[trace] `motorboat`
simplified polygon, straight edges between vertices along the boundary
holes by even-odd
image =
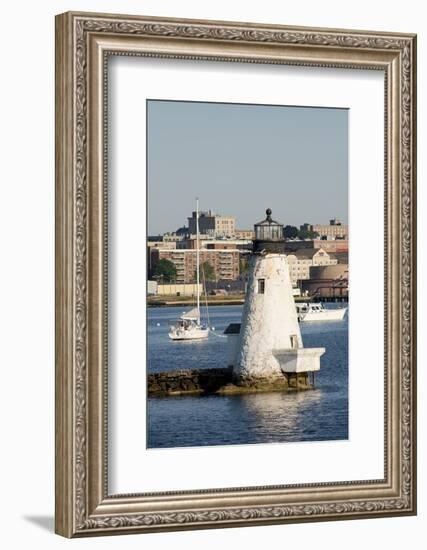
[[[348,307],[343,307],[331,309],[326,309],[322,303],[313,303],[301,302],[295,304],[297,313],[298,320],[301,322],[316,321],[336,321],[343,320],[347,311]]]

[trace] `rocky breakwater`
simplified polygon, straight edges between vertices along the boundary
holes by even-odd
[[[306,390],[313,388],[310,384],[306,373],[287,375],[275,380],[245,379],[243,384],[236,383],[233,378],[233,372],[231,367],[225,368],[199,369],[182,370],[149,374],[147,381],[148,396],[161,397],[187,395],[203,395],[222,394],[226,395],[261,392]]]

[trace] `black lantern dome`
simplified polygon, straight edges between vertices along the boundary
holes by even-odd
[[[254,225],[255,235],[254,246],[253,248],[254,252],[284,252],[284,245],[283,224],[273,220],[271,216],[272,212],[269,207],[266,211],[266,219]]]

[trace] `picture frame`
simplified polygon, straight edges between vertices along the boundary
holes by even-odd
[[[416,514],[416,120],[416,36],[411,34],[292,27],[247,23],[190,20],[70,12],[56,16],[56,462],[55,521],[57,534],[70,537],[228,527],[410,515]],[[108,389],[107,232],[107,119],[108,79],[106,62],[109,56],[131,56],[256,64],[380,71],[384,73],[385,258],[384,473],[384,479],[288,485],[122,494],[108,493]]]

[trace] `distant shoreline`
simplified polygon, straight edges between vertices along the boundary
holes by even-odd
[[[175,297],[168,299],[160,299],[157,297],[149,296],[147,299],[147,307],[151,308],[166,307],[190,306],[195,304],[195,299],[191,297]],[[244,305],[244,296],[238,296],[234,295],[232,296],[209,296],[207,302],[208,306],[239,305]],[[330,302],[335,303],[344,302],[348,302],[348,300],[343,298],[344,299],[321,299],[320,302]],[[295,302],[308,302],[312,301],[312,298],[308,297],[299,297],[295,298]],[[205,298],[201,298],[201,304],[203,307],[206,303]]]
[[[177,297],[170,299],[164,300],[160,299],[153,299],[150,297],[148,297],[147,302],[147,307],[153,308],[162,307],[168,307],[185,306],[194,305],[195,301],[194,298],[177,299]],[[220,298],[214,297],[208,298],[207,302],[208,306],[236,305],[244,305],[244,297],[239,298],[233,297],[228,298],[221,296]],[[201,303],[202,307],[206,304],[205,300],[201,298]]]

